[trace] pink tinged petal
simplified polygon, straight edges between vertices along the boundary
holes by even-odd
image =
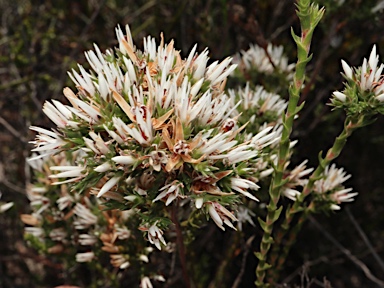
[[[113,161],[116,163],[126,165],[133,165],[137,160],[137,159],[131,156],[127,155],[128,156],[117,156],[112,158],[112,162]]]
[[[121,177],[119,176],[115,176],[106,182],[103,187],[102,187],[97,195],[98,199],[100,197],[107,192],[114,186],[118,183]]]
[[[211,217],[214,221],[217,226],[224,231],[225,231],[225,228],[223,226],[223,222],[213,205],[214,204],[209,204],[208,207],[208,211]]]
[[[350,66],[343,60],[341,60],[342,66],[342,67],[347,78],[352,79],[353,75],[353,72]]]
[[[336,92],[333,92],[333,96],[342,102],[345,102],[346,100],[346,96],[345,94],[338,91],[334,91]]]

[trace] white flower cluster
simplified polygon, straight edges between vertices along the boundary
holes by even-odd
[[[82,192],[88,190],[114,205],[118,202],[145,214],[142,220],[141,227],[148,232],[148,240],[160,249],[165,243],[162,230],[167,227],[167,223],[157,218],[168,218],[165,207],[181,200],[191,202],[190,209],[199,209],[211,217],[222,230],[222,222],[233,229],[231,222],[237,219],[223,206],[230,206],[242,195],[257,201],[253,191],[259,188],[253,181],[252,176],[260,165],[255,165],[260,158],[262,149],[278,140],[279,133],[268,127],[250,136],[244,142],[245,125],[238,125],[236,117],[231,118],[237,105],[231,105],[231,101],[224,91],[227,76],[235,69],[230,58],[208,64],[208,50],[197,55],[195,46],[186,59],[182,59],[179,52],[173,48],[173,41],[166,45],[162,36],[159,47],[152,37],[145,38],[143,52],[135,48],[128,25],[125,34],[119,27],[115,30],[119,44],[115,54],[109,49],[104,55],[97,46],[86,54],[91,70],[87,71],[79,64],[79,72],[74,70],[69,74],[76,86],[78,93],[66,87],[63,93],[71,105],[64,105],[58,101],[46,102],[43,111],[58,127],[51,131],[38,127],[31,128],[39,133],[34,142],[36,151],[42,154],[36,158],[64,151],[83,153],[74,165],[56,165],[51,167],[51,179],[56,179],[55,184],[73,183],[72,190]],[[263,97],[264,109],[281,109],[285,104],[271,96]],[[163,205],[164,209],[152,209],[147,207]],[[188,210],[182,217],[188,218]],[[78,225],[84,225],[80,219]]]
[[[48,167],[70,167],[76,159],[83,157],[83,153],[76,153],[70,154],[70,159],[63,153],[39,158],[35,155],[27,162],[35,169],[36,181],[28,186],[27,192],[32,212],[21,216],[22,221],[26,224],[25,231],[26,238],[34,247],[52,255],[64,255],[68,263],[77,262],[86,262],[92,265],[92,261],[103,261],[102,252],[108,256],[113,267],[124,269],[129,268],[131,260],[144,264],[149,261],[148,257],[153,249],[148,249],[146,240],[137,236],[141,234],[133,224],[139,218],[131,211],[122,211],[118,210],[104,211],[106,207],[104,201],[95,197],[89,193],[78,194],[76,191],[72,191],[67,184],[58,185],[52,185],[57,177],[52,177],[64,172],[55,173]]]
[[[331,203],[330,209],[335,210],[339,210],[341,209],[339,205],[343,202],[353,202],[354,198],[359,193],[355,192],[350,192],[354,189],[350,188],[345,188],[342,184],[352,176],[347,174],[346,173],[343,168],[336,168],[335,164],[330,165],[332,166],[327,166],[323,174],[323,178],[315,182],[315,187],[314,189],[315,193],[323,199]]]
[[[244,88],[240,88],[236,91],[232,89],[228,91],[232,105],[234,106],[238,103],[241,103],[233,113],[233,117],[237,117],[240,113],[246,115],[243,118],[252,123],[258,122],[260,126],[265,123],[268,125],[275,124],[280,124],[282,120],[282,115],[287,106],[287,102],[278,94],[267,92],[263,86],[257,86],[253,89],[251,89],[248,82]]]
[[[269,43],[266,50],[263,48],[255,44],[251,44],[249,49],[246,51],[241,51],[241,59],[238,64],[244,69],[248,70],[255,69],[262,73],[271,74],[277,71],[287,74],[287,78],[292,79],[293,75],[294,64],[288,64],[288,58],[284,54],[283,46],[274,46],[270,43]]]
[[[356,192],[350,192],[354,189],[344,187],[343,183],[351,177],[351,175],[347,175],[343,168],[336,168],[335,163],[330,166],[327,166],[322,174],[321,179],[315,181],[313,191],[314,208],[323,209],[322,208],[334,210],[339,210],[342,208],[338,205],[344,202],[352,202],[358,193]],[[288,180],[282,192],[284,196],[285,196],[293,201],[295,201],[302,190],[308,184],[308,178],[307,178],[314,169],[312,168],[306,168],[307,159],[287,174],[286,179]]]
[[[384,101],[384,77],[383,73],[384,65],[382,62],[378,67],[379,61],[379,57],[376,50],[376,45],[374,45],[371,52],[368,60],[364,58],[362,66],[356,68],[352,68],[343,60],[341,61],[344,72],[345,78],[350,81],[354,82],[358,87],[361,93],[368,92],[373,93],[374,97],[380,102]],[[333,92],[333,97],[342,102],[346,102],[348,98],[352,98],[347,88],[346,91],[342,92],[337,91]]]

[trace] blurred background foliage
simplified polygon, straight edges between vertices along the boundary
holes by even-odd
[[[290,35],[290,27],[298,31],[298,22],[293,1],[268,0],[232,0],[184,1],[162,0],[136,1],[109,0],[67,1],[0,0],[0,190],[3,195],[2,200],[15,202],[14,208],[0,215],[0,287],[53,287],[62,283],[63,270],[60,264],[28,248],[23,239],[23,226],[18,216],[29,211],[25,188],[31,177],[25,162],[31,148],[27,142],[35,137],[28,129],[32,122],[36,126],[52,127],[40,110],[45,100],[51,98],[63,100],[62,93],[63,86],[72,86],[66,72],[80,63],[86,66],[83,51],[93,49],[93,43],[97,43],[102,50],[116,45],[114,30],[117,24],[129,24],[136,44],[141,47],[143,37],[150,34],[158,38],[163,31],[166,41],[173,39],[184,57],[196,42],[200,51],[209,46],[212,60],[223,58],[248,48],[251,42],[263,47],[269,42],[284,46],[291,63],[295,61],[295,47]],[[348,184],[361,194],[349,208],[327,216],[320,215],[315,218],[320,228],[310,221],[304,227],[283,271],[283,283],[295,287],[376,287],[359,266],[355,265],[341,250],[325,236],[324,231],[329,234],[367,266],[373,275],[383,278],[384,268],[372,255],[356,229],[356,224],[363,230],[378,255],[384,256],[384,194],[383,166],[384,154],[383,119],[378,119],[374,125],[355,133],[337,162],[353,175]],[[327,149],[341,128],[344,115],[338,112],[332,113],[327,103],[332,91],[342,88],[340,58],[355,66],[361,64],[364,56],[368,56],[373,44],[377,43],[379,53],[384,54],[384,28],[383,0],[318,0],[318,4],[326,6],[326,15],[315,33],[312,48],[314,56],[308,67],[308,78],[302,97],[307,103],[296,123],[294,138],[299,140],[292,162],[296,164],[308,157],[311,165],[316,165],[318,151]],[[255,259],[249,252],[247,267],[240,287],[250,287],[254,280]],[[217,254],[229,249],[220,232],[216,237],[220,244],[209,243],[205,249],[213,248]],[[227,287],[225,280],[237,277],[228,273],[220,284],[211,283],[211,287]],[[209,276],[200,271],[203,283],[209,284]],[[214,261],[216,256],[202,253],[207,261]],[[237,257],[232,265],[240,265],[241,257]],[[92,274],[82,273],[82,277],[92,277]],[[259,247],[256,239],[253,247]]]

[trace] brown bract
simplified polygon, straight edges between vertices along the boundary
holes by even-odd
[[[169,172],[180,167],[184,162],[197,164],[202,161],[206,157],[203,155],[198,159],[193,159],[190,154],[193,150],[199,143],[202,137],[196,137],[196,139],[189,142],[184,139],[183,127],[180,119],[176,117],[176,124],[173,120],[171,123],[173,130],[172,136],[169,134],[168,129],[163,129],[162,134],[164,142],[167,147],[172,154],[165,168],[167,172]]]

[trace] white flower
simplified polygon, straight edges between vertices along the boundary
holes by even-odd
[[[237,228],[241,231],[242,231],[242,225],[247,222],[253,226],[255,226],[255,224],[252,219],[255,215],[251,210],[246,207],[242,205],[240,207],[239,205],[237,212],[236,211],[236,216],[238,220],[237,224]]]
[[[159,250],[161,250],[161,246],[160,243],[162,243],[164,245],[166,245],[166,243],[162,235],[163,235],[164,232],[159,228],[156,225],[156,223],[154,224],[148,228],[148,239],[150,243],[155,245]]]
[[[138,160],[132,156],[128,155],[124,155],[122,156],[116,156],[112,158],[112,162],[113,161],[118,164],[128,165],[132,165]]]
[[[111,166],[112,167],[110,163],[106,162],[98,166],[93,170],[100,173],[103,173],[109,170],[110,170]]]
[[[80,245],[88,246],[90,245],[94,245],[99,240],[93,235],[85,234],[81,234],[80,233],[78,242],[79,240]]]
[[[49,234],[49,237],[54,241],[58,241],[62,242],[67,236],[67,232],[63,229],[65,228],[55,228],[57,229],[53,229]]]
[[[184,187],[184,186],[181,182],[177,181],[175,181],[170,184],[166,185],[159,190],[159,191],[163,191],[152,201],[155,202],[161,199],[166,198],[166,202],[165,205],[168,206],[172,201],[178,197],[180,193],[180,189]]]
[[[359,194],[356,192],[351,193],[352,188],[344,188],[343,183],[351,177],[351,175],[347,175],[343,168],[336,168],[335,164],[330,165],[332,166],[327,166],[323,174],[323,178],[315,182],[314,191],[324,198],[329,200],[334,203],[330,204],[330,209],[335,210],[339,210],[340,208],[339,204],[343,202],[350,202],[354,201],[354,197]]]
[[[62,139],[58,133],[44,129],[39,127],[31,126],[30,129],[40,133],[40,134],[36,136],[36,140],[34,141],[30,141],[30,143],[34,144],[36,148],[32,149],[32,151],[37,152],[45,152],[29,159],[29,161],[33,161],[58,152],[63,145],[65,145],[65,141]]]
[[[308,180],[302,178],[310,174],[314,169],[315,168],[307,168],[306,165],[308,161],[309,160],[304,160],[302,163],[297,166],[291,171],[289,173],[287,177],[289,181],[286,186],[292,187],[299,186],[305,186]],[[294,195],[291,193],[287,193],[292,195]]]
[[[65,183],[73,182],[78,180],[84,177],[83,170],[84,172],[84,167],[80,166],[51,166],[50,169],[52,171],[62,171],[59,173],[50,175],[49,178],[57,179],[58,178],[64,178],[75,177],[64,181],[51,183],[54,185],[59,185]]]
[[[342,66],[342,67],[347,78],[352,79],[353,79],[353,71],[351,67],[343,60],[341,60]]]
[[[111,188],[117,184],[121,178],[120,176],[114,176],[106,182],[100,190],[97,195],[98,198],[102,196],[110,190],[111,190]]]
[[[92,225],[96,224],[98,220],[97,216],[92,213],[87,207],[80,203],[77,203],[73,210],[76,216],[77,216],[75,222],[74,220],[74,225],[75,229],[80,230],[85,229]]]
[[[255,184],[255,183],[249,180],[245,179],[232,177],[231,179],[230,177],[231,183],[231,188],[236,191],[253,200],[258,201],[259,201],[255,196],[250,193],[246,191],[247,189],[258,190],[259,186]]]
[[[142,278],[141,281],[140,288],[153,288],[153,286],[149,278],[149,277],[146,276]]]
[[[91,262],[95,257],[95,256],[94,252],[84,252],[82,253],[77,253],[75,257],[76,257],[76,262]]]
[[[315,184],[315,191],[319,193],[324,193],[328,191],[330,191],[336,188],[342,184],[352,176],[350,175],[349,175],[345,172],[343,168],[336,168],[335,164],[330,165],[332,166],[327,166],[324,171],[323,175],[324,178],[316,181]]]
[[[116,226],[116,223],[115,225],[115,232],[117,236],[118,239],[123,240],[130,238],[131,234],[131,232],[125,227],[120,227]]]
[[[333,94],[333,96],[339,100],[339,101],[344,102],[346,101],[347,96],[345,94],[338,91],[334,91]]]
[[[268,92],[261,86],[257,86],[253,89],[250,89],[248,81],[244,89],[240,88],[236,91],[231,89],[229,91],[229,95],[233,106],[235,105],[237,97],[238,96],[241,103],[239,107],[241,107],[241,110],[245,112],[250,109],[257,109],[257,114],[261,115],[269,111],[275,113],[279,119],[278,121],[281,122],[281,116],[287,106],[287,102],[283,99],[282,99],[280,95]],[[254,122],[258,115],[252,115],[249,120],[250,122]],[[236,111],[234,116],[240,114]]]
[[[291,78],[293,73],[292,72],[295,64],[288,64],[288,59],[283,53],[283,46],[273,46],[270,42],[267,47],[267,51],[270,57],[269,59],[264,49],[264,48],[252,43],[247,51],[241,51],[242,56],[241,59],[242,63],[247,70],[256,69],[261,72],[268,73],[268,74],[273,73],[275,69],[274,66],[279,70],[283,72],[289,73],[287,78]],[[274,65],[271,64],[271,59]]]
[[[197,209],[199,209],[203,206],[204,202],[204,199],[200,197],[199,199],[198,197],[195,201],[195,205]]]
[[[289,199],[293,201],[296,201],[297,197],[301,194],[300,192],[294,189],[290,188],[285,188],[282,190],[282,194]]]
[[[224,231],[225,231],[223,224],[225,224],[229,227],[235,230],[236,230],[231,221],[237,221],[237,218],[229,211],[220,204],[217,202],[207,202],[207,204],[208,212],[212,219],[218,227]]]
[[[43,229],[40,227],[25,227],[25,229],[24,229],[26,234],[30,234],[34,236],[34,237],[41,238],[43,237],[45,233]]]
[[[128,257],[127,255],[117,254],[111,254],[110,256],[111,260],[111,264],[115,267],[117,267],[121,269],[125,269],[129,267],[130,265],[129,260],[128,262]]]
[[[0,213],[2,213],[6,211],[11,208],[14,204],[13,202],[10,202],[6,203],[0,203]]]
[[[369,91],[374,93],[377,100],[384,101],[384,78],[382,73],[384,68],[384,64],[382,63],[378,67],[379,61],[379,57],[376,51],[376,45],[374,45],[371,52],[368,60],[364,57],[362,66],[354,70],[342,59],[342,66],[347,79],[357,80],[358,85],[362,91]],[[345,98],[343,93],[337,91],[332,94],[341,101]]]

